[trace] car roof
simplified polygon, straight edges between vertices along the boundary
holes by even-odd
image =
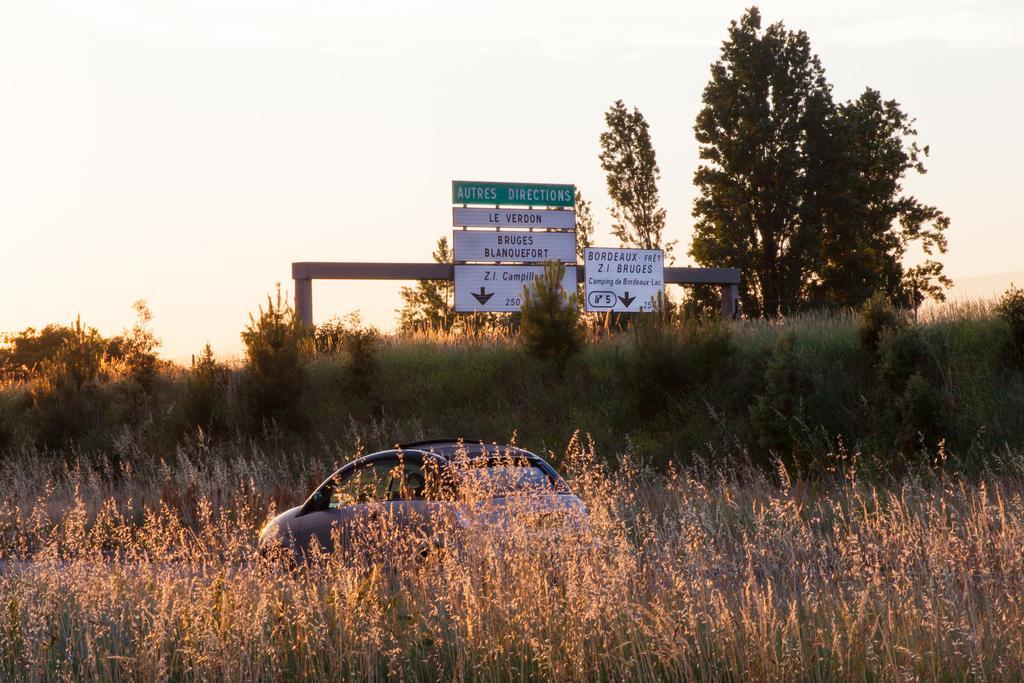
[[[461,455],[471,458],[496,455],[531,458],[539,458],[534,454],[518,447],[494,443],[486,444],[482,440],[456,439],[434,439],[400,444],[393,450],[415,450],[433,454],[448,459]]]

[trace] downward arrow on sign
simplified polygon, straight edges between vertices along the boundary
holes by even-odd
[[[481,285],[479,293],[470,293],[481,305],[485,305],[493,295],[493,292],[489,293],[485,292],[485,288]]]
[[[631,297],[627,290],[624,295],[618,297],[625,307],[629,308],[635,299],[637,297]]]

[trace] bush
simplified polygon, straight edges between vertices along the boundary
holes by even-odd
[[[889,301],[881,292],[877,292],[862,306],[857,332],[862,348],[871,355],[876,354],[882,339],[887,333],[901,328],[904,324],[903,318],[893,307]]]
[[[1024,366],[1024,289],[1013,287],[1004,293],[995,309],[997,314],[1010,326],[1010,346],[1011,354],[1019,365]]]
[[[4,348],[0,348],[0,378],[19,380],[27,380],[43,362],[54,357],[75,333],[73,327],[51,324],[38,331],[33,328],[28,328],[15,335],[10,335],[4,338]]]
[[[194,359],[188,380],[184,403],[185,416],[191,428],[200,427],[209,432],[226,427],[227,423],[226,407],[227,403],[226,396],[229,379],[229,370],[217,362],[208,342],[198,359]]]
[[[43,446],[56,447],[81,438],[98,424],[104,409],[104,403],[99,396],[100,385],[109,379],[109,366],[106,355],[107,343],[95,329],[83,326],[78,318],[69,336],[53,356],[42,361],[34,374],[31,391],[31,402],[38,421],[38,438]]]
[[[132,329],[109,341],[107,351],[108,356],[123,363],[128,375],[147,393],[152,393],[161,362],[156,355],[161,341],[155,336],[149,326],[152,319],[152,314],[144,300],[137,300],[133,305],[136,315],[136,322]]]
[[[529,353],[536,357],[555,361],[562,364],[582,349],[584,338],[584,329],[577,305],[575,292],[569,293],[563,290],[561,282],[566,270],[563,263],[547,262],[544,267],[543,275],[524,289],[520,327],[520,339]]]
[[[6,387],[0,394],[0,452],[4,452],[14,447],[18,440],[19,428],[25,421],[28,404],[28,396],[23,387]]]
[[[300,429],[307,423],[300,407],[305,378],[305,364],[309,351],[309,331],[282,297],[279,286],[275,300],[268,295],[266,310],[260,307],[258,317],[250,316],[250,322],[241,336],[246,349],[245,375],[249,409],[256,429],[261,429],[267,420],[289,428]]]
[[[799,463],[802,454],[795,452],[798,442],[797,434],[806,427],[805,398],[810,392],[810,381],[803,363],[795,350],[795,336],[786,333],[772,348],[771,355],[765,367],[763,391],[755,396],[750,411],[751,424],[755,433],[757,445],[765,451],[779,457],[786,462]]]
[[[876,366],[879,383],[879,389],[882,393],[883,399],[897,397],[903,394],[907,383],[912,375],[924,372],[928,357],[928,351],[920,329],[916,327],[905,327],[888,331],[882,336],[877,352],[878,360]]]
[[[353,391],[371,403],[371,412],[379,415],[382,410],[375,396],[380,373],[377,358],[377,351],[381,338],[380,332],[372,326],[364,326],[358,313],[353,313],[341,319],[335,318],[316,327],[314,334],[314,347],[318,353],[331,354],[343,353],[346,355],[345,370]]]
[[[932,359],[921,329],[917,327],[904,327],[884,333],[879,346],[877,372],[881,414],[888,417],[896,427],[896,445],[902,453],[907,454],[923,450],[934,451],[938,446],[939,440],[948,432],[952,400],[937,377],[937,366]]]
[[[896,408],[900,422],[900,432],[898,436],[898,446],[903,453],[910,453],[923,450],[931,453],[936,451],[946,429],[948,416],[947,403],[943,391],[917,371],[907,380],[903,393],[896,402]]]
[[[623,378],[623,382],[634,387],[640,409],[645,413],[660,409],[687,390],[709,380],[736,351],[728,328],[716,317],[692,319],[682,323],[665,308],[660,306],[652,313],[640,314],[634,321],[631,330],[632,363],[628,366],[629,376]]]

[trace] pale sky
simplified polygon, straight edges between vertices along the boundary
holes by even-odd
[[[661,193],[668,215],[666,238],[679,239],[684,263],[691,232],[692,175],[698,161],[692,128],[704,86],[728,24],[749,2],[558,1],[336,2],[309,0],[0,0],[0,292],[0,332],[81,318],[110,335],[132,324],[132,301],[148,300],[165,356],[185,361],[208,340],[219,354],[239,355],[241,328],[278,281],[291,294],[290,263],[298,260],[427,261],[436,238],[451,233],[450,180],[465,179],[574,183],[597,209],[600,245],[611,245],[604,181],[597,158],[604,111],[617,98],[641,109],[648,121],[662,171]],[[952,217],[947,273],[960,276],[1024,270],[1024,242],[1019,198],[1024,180],[1024,34],[1024,2],[866,0],[840,3],[802,0],[760,3],[763,18],[807,31],[840,101],[873,86],[918,119],[919,141],[932,147],[928,175],[910,180],[907,189]],[[386,329],[393,327],[400,283],[315,282],[314,309],[318,320],[359,310],[367,321]]]

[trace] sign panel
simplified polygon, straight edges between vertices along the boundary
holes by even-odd
[[[452,204],[482,204],[501,205],[573,207],[575,198],[574,185],[467,181],[453,180],[452,185]]]
[[[510,262],[540,263],[548,261],[561,261],[567,263],[576,263],[576,241],[574,232],[477,231],[455,230],[453,236],[454,261]]]
[[[543,266],[463,265],[454,265],[455,298],[455,311],[460,312],[518,312],[522,304],[524,288],[543,275]],[[576,266],[567,266],[562,282],[563,289],[570,293],[575,292],[577,281]]]
[[[504,209],[459,207],[453,207],[453,227],[502,227],[560,229],[575,229],[575,212],[567,210],[541,210],[508,208]]]
[[[659,293],[664,293],[664,254],[662,250],[623,249],[618,248],[586,248],[584,252],[584,280],[587,311],[639,312],[653,310],[653,303]]]

